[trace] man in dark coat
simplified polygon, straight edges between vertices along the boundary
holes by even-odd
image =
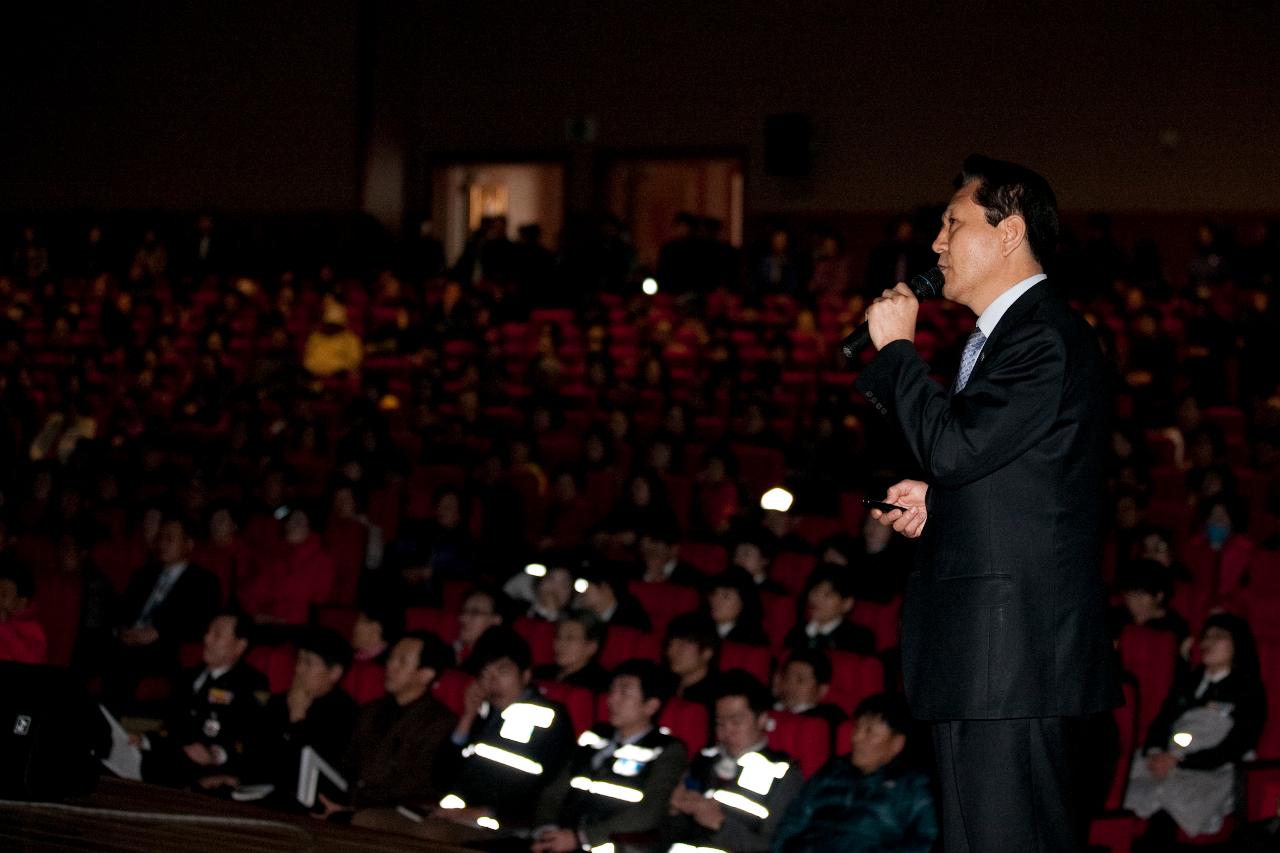
[[[1056,201],[1045,179],[1023,167],[974,155],[967,160],[933,246],[945,280],[944,295],[979,315],[951,392],[929,379],[930,368],[911,345],[919,302],[905,283],[885,293],[867,309],[871,337],[879,352],[857,383],[877,411],[895,418],[926,479],[904,481],[889,488],[885,501],[908,508],[877,515],[880,521],[920,541],[904,607],[902,654],[906,689],[916,717],[932,721],[942,783],[945,850],[1075,851],[1083,839],[1074,803],[1071,738],[1082,717],[1117,705],[1120,699],[1104,625],[1104,596],[1100,573],[1101,507],[1110,410],[1109,373],[1092,328],[1046,283],[1042,265],[1054,251],[1058,228]]]

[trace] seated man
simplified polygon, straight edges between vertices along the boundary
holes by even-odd
[[[116,621],[118,642],[108,662],[104,680],[106,703],[114,709],[130,708],[138,682],[147,674],[170,678],[178,672],[178,651],[181,643],[197,641],[221,604],[219,581],[212,573],[189,562],[194,543],[187,524],[183,519],[171,517],[163,519],[156,538],[154,559],[133,575],[121,599]]]
[[[775,676],[773,690],[776,710],[822,719],[830,725],[833,739],[838,726],[846,719],[846,715],[838,706],[823,701],[829,688],[832,676],[831,663],[825,652],[805,650],[793,653]]]
[[[352,698],[339,686],[350,663],[351,649],[339,633],[329,628],[313,628],[304,633],[298,643],[292,684],[287,691],[272,696],[268,701],[254,761],[254,781],[275,785],[274,803],[292,808],[303,748],[308,746],[333,768],[339,767],[354,728],[358,707]]]
[[[787,595],[789,591],[779,582],[769,576],[769,569],[776,551],[776,540],[767,530],[747,530],[739,535],[732,551],[731,565],[745,570],[751,577],[759,592],[780,595]]]
[[[342,768],[350,787],[350,805],[356,808],[435,802],[439,795],[439,756],[457,722],[455,715],[431,695],[431,686],[452,658],[452,650],[434,634],[417,631],[404,636],[392,647],[386,663],[386,696],[367,704],[361,711]],[[332,811],[336,808],[331,801],[325,804]]]
[[[259,729],[269,688],[266,677],[243,660],[249,646],[253,621],[245,615],[227,611],[216,615],[209,624],[203,643],[203,664],[180,681],[172,698],[173,705],[160,734],[141,737],[143,778],[148,781],[175,786],[198,784],[204,787],[235,786],[246,762],[245,751]]]
[[[458,616],[458,635],[452,642],[456,663],[461,664],[465,662],[480,637],[490,628],[502,624],[504,620],[502,608],[504,600],[499,594],[484,588],[479,588],[470,592],[462,601]]]
[[[602,622],[609,626],[625,626],[648,632],[651,628],[651,621],[641,605],[627,590],[627,581],[621,568],[617,567],[588,565],[582,569],[575,588],[579,590],[575,606],[590,611]]]
[[[853,853],[892,850],[907,853],[930,853],[938,836],[937,818],[928,778],[923,773],[907,768],[904,755],[912,722],[903,696],[879,693],[862,701],[854,712],[855,725],[851,738],[852,752],[847,756],[832,758],[802,789],[785,812],[773,840],[772,850],[776,853],[806,853],[836,849]]]
[[[806,586],[806,621],[795,625],[785,638],[785,645],[792,650],[811,649],[825,651],[848,651],[868,655],[874,655],[876,650],[874,631],[866,627],[849,622],[847,618],[856,604],[852,589],[852,580],[847,570],[839,567],[821,565],[811,574]]]
[[[719,650],[720,638],[714,622],[707,615],[699,613],[688,613],[677,617],[670,622],[665,638],[664,655],[668,670],[675,676],[677,682],[676,695],[680,698],[704,704],[710,709],[716,700],[717,693],[716,678],[712,670],[713,662]]]
[[[715,709],[716,744],[695,757],[682,786],[676,788],[671,799],[671,809],[676,816],[663,827],[667,842],[744,853],[767,851],[778,821],[804,782],[799,767],[793,765],[787,755],[767,748],[768,712],[772,703],[768,690],[756,678],[741,670],[733,670],[723,675]]]
[[[542,793],[537,810],[538,828],[532,850],[536,853],[562,853],[614,843],[623,851],[653,851],[660,825],[666,819],[669,799],[685,768],[686,752],[683,742],[658,730],[654,721],[670,693],[670,678],[655,662],[631,659],[616,669],[607,696],[609,723],[595,726],[578,738],[579,747],[560,776]]]
[[[554,662],[537,667],[534,672],[535,680],[561,683],[585,688],[596,693],[602,692],[609,684],[609,673],[598,663],[597,656],[604,642],[606,627],[591,612],[583,610],[572,610],[564,619],[557,623],[555,637],[553,644]]]
[[[566,708],[548,700],[531,687],[530,650],[524,639],[511,629],[501,626],[489,629],[479,640],[467,664],[479,675],[466,694],[464,708],[450,739],[459,750],[458,764],[447,793],[432,816],[492,830],[528,826],[539,792],[560,772],[573,747],[573,725]]]
[[[668,582],[700,590],[705,583],[705,575],[692,565],[679,559],[679,548],[680,532],[677,525],[665,524],[655,524],[642,531],[638,544],[639,562],[643,570],[642,580],[646,582]]]
[[[16,661],[21,663],[46,664],[47,640],[43,626],[36,617],[34,580],[30,572],[15,565],[7,565],[0,569],[0,660]]]

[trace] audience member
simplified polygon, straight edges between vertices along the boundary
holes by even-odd
[[[668,802],[685,769],[687,756],[683,742],[657,728],[654,722],[672,688],[667,673],[651,661],[633,660],[621,664],[614,672],[606,698],[608,721],[587,730],[578,740],[578,747],[557,779],[542,792],[537,809],[533,853],[561,853],[613,843],[627,850],[656,850],[657,835],[667,815]]]
[[[35,602],[35,584],[30,572],[20,567],[11,564],[0,568],[0,659],[23,663],[46,664],[47,642],[44,627],[37,618]]]
[[[784,813],[804,782],[798,766],[793,765],[789,757],[767,747],[767,726],[771,697],[763,684],[739,669],[725,674],[715,701],[715,745],[695,757],[682,785],[676,788],[670,800],[674,818],[663,827],[668,841],[746,853],[767,850]]]
[[[852,581],[847,571],[839,567],[819,566],[810,576],[806,586],[805,600],[807,605],[803,622],[799,622],[787,635],[784,645],[795,650],[807,649],[827,651],[831,650],[856,652],[862,654],[875,654],[875,636],[869,628],[847,621],[856,603],[852,590]]]
[[[678,616],[669,623],[664,642],[664,657],[667,668],[676,679],[675,695],[682,699],[703,704],[712,708],[719,690],[713,668],[720,648],[720,637],[714,622],[704,614],[691,613]]]
[[[554,662],[537,667],[534,671],[534,678],[539,681],[562,683],[587,689],[596,694],[605,690],[609,683],[609,672],[596,660],[603,645],[607,630],[606,625],[591,612],[584,610],[572,610],[557,623],[553,647]]]
[[[928,777],[909,767],[904,754],[914,727],[904,698],[898,695],[878,694],[863,700],[855,710],[850,755],[832,758],[802,789],[786,810],[770,846],[775,853],[803,853],[837,849],[859,853],[876,853],[887,850],[920,853],[932,851],[939,835],[937,816]]]
[[[758,588],[749,574],[735,566],[716,576],[707,584],[705,607],[722,641],[758,646],[768,646],[768,638],[762,626],[763,612]]]

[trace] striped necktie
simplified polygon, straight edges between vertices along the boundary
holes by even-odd
[[[959,393],[967,384],[978,359],[979,354],[986,340],[985,336],[979,327],[975,327],[967,341],[961,360],[959,373],[956,380],[954,393]]]

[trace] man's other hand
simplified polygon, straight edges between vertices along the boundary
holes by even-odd
[[[887,513],[877,509],[871,509],[871,516],[882,525],[890,527],[909,538],[918,538],[922,533],[927,520],[926,499],[928,484],[915,480],[904,480],[889,487],[883,502],[905,507],[907,510],[893,510]]]

